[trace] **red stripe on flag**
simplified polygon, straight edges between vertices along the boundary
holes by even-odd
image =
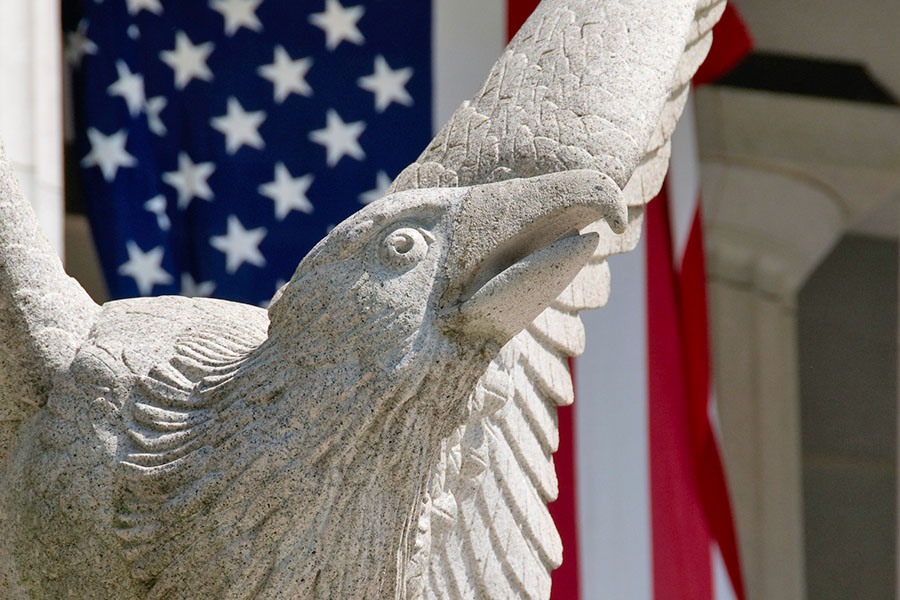
[[[559,495],[557,500],[549,504],[548,508],[562,540],[563,546],[563,562],[561,567],[552,572],[551,600],[577,600],[580,596],[579,561],[577,549],[578,536],[577,531],[576,494],[574,405],[559,407],[558,412],[559,436],[559,446],[554,458],[558,481]],[[569,367],[574,380],[575,360],[569,359]]]
[[[739,14],[733,5],[729,3],[720,19],[713,28],[713,42],[706,59],[695,74],[693,80],[694,86],[712,82],[721,77],[734,67],[752,50],[753,41],[747,28]]]
[[[698,478],[693,457],[689,423],[691,418],[688,408],[686,379],[683,367],[681,326],[679,313],[678,282],[674,268],[666,189],[646,207],[648,326],[648,366],[651,508],[654,600],[713,600],[709,531],[698,491]]]
[[[701,211],[697,208],[682,260],[679,288],[682,324],[685,332],[684,353],[687,359],[687,390],[690,400],[691,437],[695,462],[697,466],[701,500],[704,506],[712,536],[717,543],[732,584],[735,597],[744,600],[745,590],[740,563],[736,533],[726,479],[717,440],[709,420],[709,408],[711,385],[706,278]],[[729,4],[713,31],[713,42],[709,54],[692,79],[695,86],[714,81],[736,66],[753,48],[754,42],[746,25],[733,5]]]
[[[522,25],[532,13],[541,0],[508,0],[507,5],[507,40],[511,39]]]
[[[717,542],[738,600],[744,600],[744,590],[733,518],[727,484],[717,441],[710,422],[710,375],[707,289],[701,213],[698,205],[683,256],[679,281],[681,320],[684,344],[683,355],[685,359],[692,448],[698,472],[699,490],[712,535]]]

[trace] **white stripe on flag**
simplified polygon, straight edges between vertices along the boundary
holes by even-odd
[[[667,182],[669,198],[669,215],[672,232],[673,254],[678,270],[680,271],[685,248],[699,202],[700,185],[699,172],[699,158],[693,100],[693,94],[688,99],[678,125],[672,137],[672,156]]]
[[[472,97],[505,47],[506,29],[506,0],[433,0],[432,11],[433,121],[435,133],[439,130],[463,101]]]
[[[713,600],[736,600],[736,596],[733,589],[728,573],[718,546],[715,542],[712,542],[710,550],[713,567]]]
[[[612,291],[608,305],[600,310],[581,312],[587,335],[587,348],[575,364],[576,398],[575,412],[577,503],[579,530],[579,554],[582,600],[617,598],[633,600],[650,600],[652,596],[652,576],[650,515],[647,364],[646,343],[646,247],[643,238],[638,247],[628,254],[611,257]]]

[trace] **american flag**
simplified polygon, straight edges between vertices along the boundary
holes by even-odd
[[[262,305],[291,274],[302,256],[334,225],[383,192],[393,177],[417,156],[432,134],[430,36],[431,3],[375,1],[212,0],[208,2],[156,0],[86,0],[63,3],[67,58],[72,75],[78,153],[88,214],[111,298],[175,293],[213,296]]]

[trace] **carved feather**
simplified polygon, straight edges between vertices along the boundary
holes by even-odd
[[[469,423],[444,442],[444,456],[432,474],[431,498],[456,507],[449,524],[430,532],[430,554],[407,595],[412,598],[549,598],[551,572],[562,560],[562,547],[545,505],[558,495],[552,456],[558,444],[555,406],[571,403],[573,395],[566,359],[583,351],[584,333],[577,312],[604,305],[609,287],[608,255],[632,250],[639,238],[644,204],[659,192],[667,169],[672,135],[689,93],[690,79],[710,48],[712,28],[726,6],[721,0],[635,2],[584,0],[544,0],[508,47],[475,97],[461,106],[418,159],[394,181],[391,191],[430,186],[462,186],[573,169],[593,168],[611,176],[622,189],[630,207],[627,231],[616,237],[602,221],[588,228],[602,235],[596,254],[559,298],[526,329],[507,344],[472,397],[478,397],[488,378],[507,371],[513,384],[495,413],[488,406],[475,411]],[[452,456],[465,454],[466,428],[482,431],[481,469],[452,468]],[[430,531],[427,511],[420,521],[420,530]],[[660,57],[648,62],[643,56]]]
[[[68,369],[80,344],[85,340],[99,309],[77,282],[67,276],[56,252],[41,231],[37,219],[21,193],[10,162],[0,143],[0,346],[4,349],[0,354],[0,468],[4,464],[21,422],[32,415],[47,402],[53,378]]]
[[[209,527],[199,521],[203,506],[219,497],[223,490],[242,470],[237,467],[226,473],[205,467],[212,449],[225,445],[230,437],[248,422],[246,416],[232,409],[232,403],[241,399],[240,393],[215,394],[216,385],[232,379],[251,354],[265,341],[268,322],[265,311],[252,306],[230,305],[227,313],[220,309],[227,303],[208,299],[165,298],[166,306],[147,305],[146,310],[159,314],[179,315],[169,324],[170,338],[168,350],[163,342],[162,360],[154,364],[145,375],[140,368],[132,374],[137,384],[122,412],[125,429],[130,444],[122,450],[118,464],[125,486],[118,513],[116,534],[121,541],[134,578],[145,581],[156,580],[150,598],[162,593],[180,565],[158,564],[157,556],[173,556],[194,542],[198,533]],[[180,322],[203,322],[205,326],[181,328]],[[115,323],[116,315],[111,314],[104,321]]]

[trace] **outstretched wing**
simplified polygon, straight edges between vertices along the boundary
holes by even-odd
[[[0,144],[0,349],[0,425],[0,470],[14,441],[20,423],[46,403],[53,378],[58,373],[67,369],[78,347],[86,337],[99,309],[77,282],[66,275],[56,252],[41,232],[35,215],[27,201],[22,196],[11,165]]]
[[[105,348],[108,334],[120,339],[123,333],[132,333],[139,341],[121,351],[123,371],[128,372],[134,384],[108,429],[119,434],[116,474],[120,487],[117,491],[115,525],[132,578],[147,586],[146,598],[169,598],[177,590],[186,597],[193,597],[198,589],[205,589],[209,597],[226,597],[223,588],[231,582],[213,578],[222,571],[205,568],[214,556],[220,566],[234,557],[228,547],[236,536],[229,520],[240,503],[225,493],[252,460],[269,457],[244,455],[238,450],[217,453],[213,450],[235,442],[234,435],[251,427],[255,414],[247,405],[267,397],[265,389],[275,386],[272,379],[259,374],[259,366],[269,359],[267,352],[255,352],[267,338],[268,317],[265,309],[211,298],[162,297],[149,299],[141,298],[105,305],[103,323],[88,349]],[[259,553],[251,560],[239,560],[246,571],[236,566],[232,571],[248,585],[256,585],[267,570],[253,567],[272,564],[273,554],[258,546]]]
[[[407,575],[407,598],[549,598],[550,572],[562,562],[562,545],[545,504],[557,498],[557,481],[552,456],[558,445],[556,406],[570,404],[574,396],[566,358],[582,353],[585,335],[577,312],[604,304],[610,287],[606,256],[631,250],[639,239],[642,206],[659,192],[668,165],[669,141],[687,98],[691,78],[711,46],[711,28],[724,10],[725,0],[544,0],[509,46],[474,99],[462,105],[421,156],[397,178],[390,191],[424,187],[468,185],[574,169],[596,169],[610,176],[623,190],[630,207],[628,230],[617,237],[601,222],[590,227],[601,234],[601,242],[593,258],[560,297],[526,329],[507,344],[480,381],[470,401],[472,418],[443,443],[441,460],[432,472],[413,557]]]

